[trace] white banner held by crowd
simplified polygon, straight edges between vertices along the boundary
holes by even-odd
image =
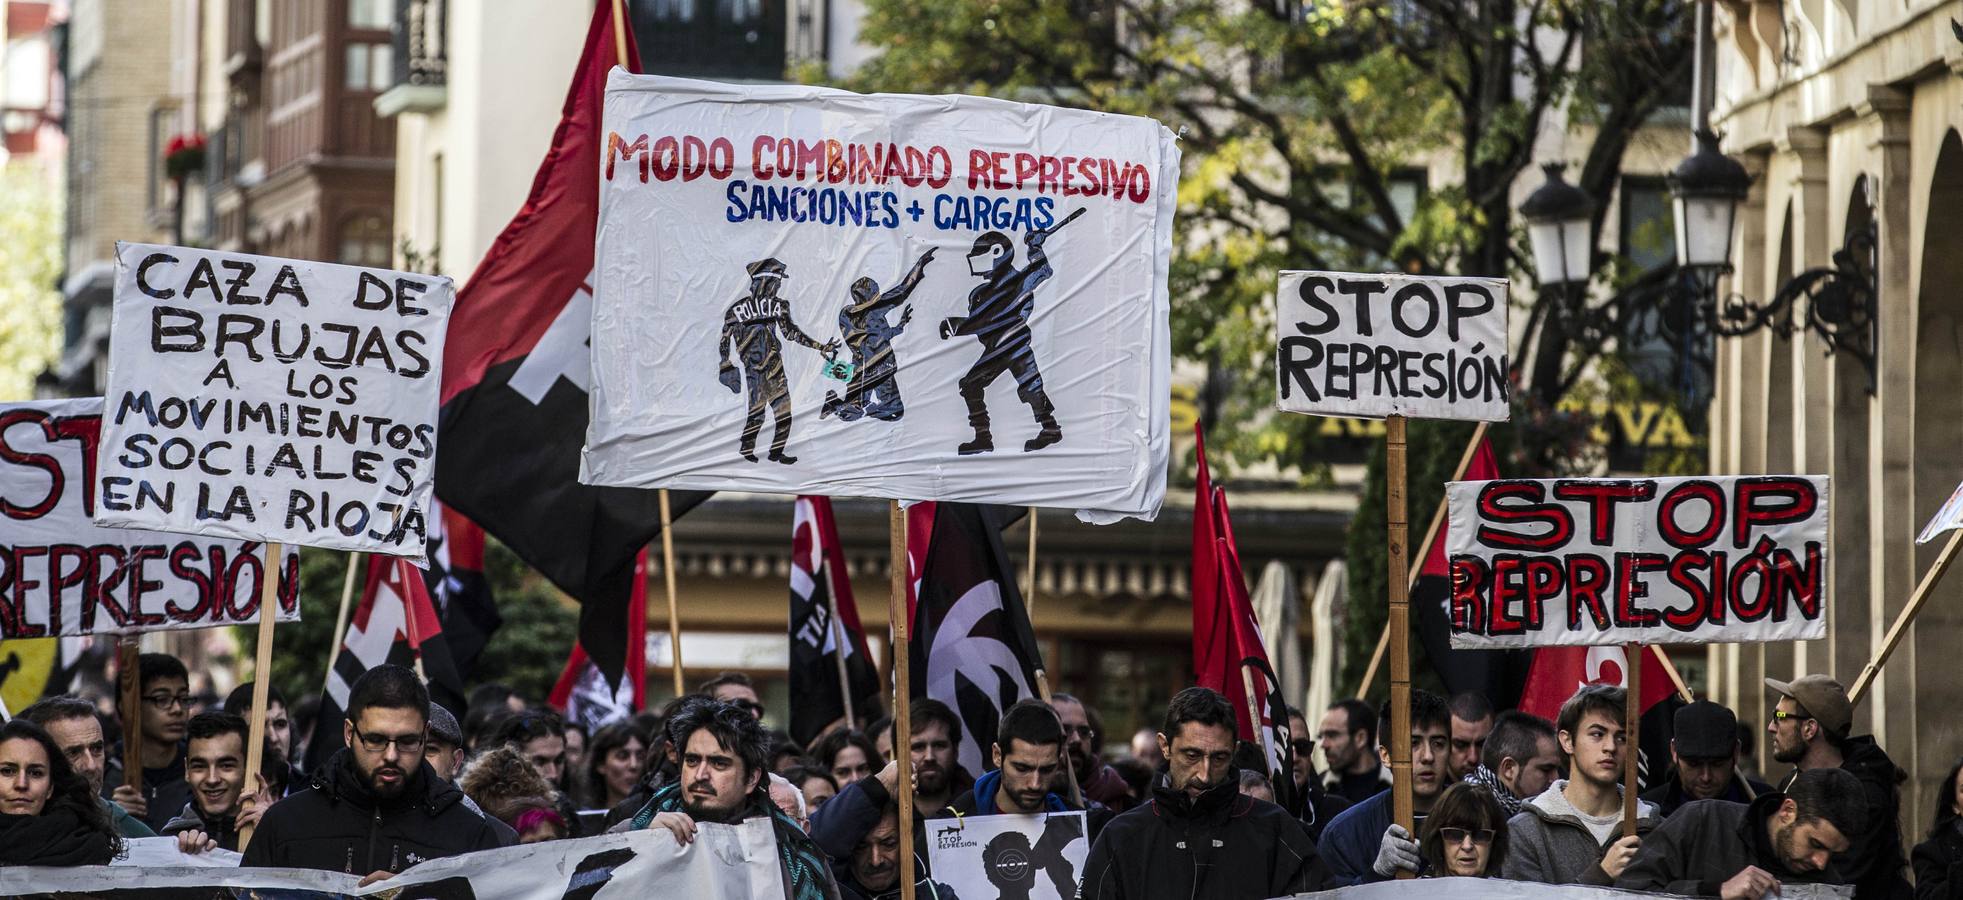
[[[1507,282],[1502,279],[1297,271],[1282,271],[1276,293],[1277,405],[1281,411],[1322,415],[1380,418],[1392,415],[1437,419],[1504,421],[1509,417]]]
[[[1171,132],[1150,119],[981,98],[872,95],[793,85],[733,85],[631,74],[615,69],[607,90],[592,341],[591,417],[580,477],[587,484],[980,502],[1074,508],[1092,522],[1157,515],[1168,457],[1170,358],[1168,274],[1179,155]]]
[[[257,621],[265,562],[258,543],[97,526],[90,517],[95,503],[93,479],[102,400],[93,398],[0,404],[0,555],[0,639],[72,636],[247,624]],[[299,553],[284,557],[278,619],[291,622],[299,618],[297,595]]]
[[[1783,641],[1824,637],[1828,588],[1828,479],[1824,476],[1767,476],[1522,480],[1448,483],[1448,551],[1452,584],[1448,612],[1454,648],[1513,648],[1539,646]]]
[[[435,429],[443,341],[454,289],[446,277],[157,245],[119,243],[103,439],[97,466],[96,523],[405,556],[422,565],[434,467]]]
[[[665,828],[514,846],[423,862],[396,876],[358,889],[359,875],[296,869],[147,868],[119,866],[56,868],[0,867],[0,896],[42,895],[52,900],[80,900],[112,893],[123,900],[179,898],[194,888],[199,896],[246,898],[295,895],[318,900],[365,897],[468,898],[475,900],[606,900],[649,897],[710,898],[717,900],[781,900],[785,896],[776,842],[768,819],[756,818],[735,826],[700,823],[693,843],[679,847]]]
[[[960,898],[1018,897],[1033,900],[1070,900],[1075,897],[1089,849],[1084,811],[1027,815],[968,816],[927,822],[929,869],[934,880],[949,887]]]

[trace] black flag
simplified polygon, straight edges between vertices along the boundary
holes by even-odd
[[[344,746],[341,726],[352,686],[366,670],[384,664],[415,666],[419,658],[432,700],[455,712],[463,711],[464,695],[436,612],[421,574],[404,560],[394,557],[370,554],[364,593],[350,620],[339,654],[329,671],[313,737],[307,749],[305,770],[320,772],[333,752]]]
[[[938,503],[932,514],[931,537],[921,570],[910,645],[912,672],[911,694],[946,702],[963,720],[960,763],[972,773],[991,769],[985,754],[1003,711],[1019,700],[1037,696],[1035,672],[1044,665],[1000,533],[1022,510],[957,503]]]
[[[431,527],[428,542],[429,567],[424,573],[425,584],[436,607],[446,641],[459,678],[467,682],[472,680],[477,658],[502,623],[484,567],[485,535],[482,529],[456,511],[432,501]]]
[[[856,719],[868,721],[879,716],[881,689],[871,660],[847,573],[829,498],[800,495],[795,506],[789,619],[791,715],[789,735],[801,745],[810,746],[830,724],[845,716],[838,656],[842,651]]]

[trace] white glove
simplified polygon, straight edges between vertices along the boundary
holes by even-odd
[[[1392,824],[1384,832],[1373,867],[1377,874],[1386,878],[1394,877],[1398,868],[1417,873],[1420,865],[1419,845],[1401,825]]]

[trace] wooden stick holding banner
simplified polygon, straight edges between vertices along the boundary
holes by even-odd
[[[1064,736],[1064,745],[1059,747],[1059,752],[1063,755],[1062,768],[1066,776],[1070,803],[1080,807],[1084,806],[1079,784],[1068,757],[1067,746],[1070,736],[1067,732]],[[1053,694],[1045,668],[1039,668],[1035,670],[1036,685],[1039,698],[1054,710],[1052,699]]]
[[[836,590],[827,590],[831,630],[834,647],[834,656],[843,704],[845,727],[857,728],[857,724],[846,656],[847,649],[850,645],[850,637],[839,618]],[[827,570],[824,577],[831,578],[831,573]]]
[[[1393,780],[1393,822],[1415,835],[1410,730],[1410,640],[1406,547],[1408,529],[1406,495],[1406,421],[1402,415],[1390,415],[1386,421],[1386,506],[1389,601],[1388,619],[1391,637],[1390,696],[1392,706],[1391,733],[1378,739],[1390,751]],[[1398,878],[1415,877],[1415,873],[1399,868]]]
[[[334,633],[326,669],[331,676],[339,657],[345,637],[347,624],[350,618],[352,598],[361,554],[349,552],[347,556],[347,564]]]
[[[1638,642],[1625,645],[1625,696],[1624,725],[1626,740],[1624,745],[1623,802],[1622,824],[1624,837],[1636,837],[1638,822],[1639,775],[1638,771],[1640,736],[1642,659],[1643,645]]]
[[[1447,504],[1442,496],[1414,557],[1419,563],[1409,571],[1407,592],[1414,589],[1421,574],[1423,564],[1441,533],[1446,520]],[[1391,630],[1386,622],[1355,696],[1358,700],[1366,698],[1388,648]],[[1449,481],[1460,481],[1469,469],[1478,448],[1486,437],[1490,423],[1481,420],[1477,425]]]
[[[893,660],[895,698],[894,707],[894,754],[897,771],[900,852],[899,865],[903,900],[915,900],[915,873],[913,837],[914,806],[911,767],[909,611],[905,600],[908,564],[905,512],[896,500],[889,503],[889,608],[891,643],[889,654]]]
[[[672,521],[669,490],[661,489],[659,493],[663,555],[663,567],[669,618],[669,632],[671,652],[671,666],[675,696],[680,697],[686,693],[681,646],[676,582],[675,561],[672,532]],[[615,0],[617,12],[619,0]]]
[[[1027,567],[1026,586],[1024,591],[1025,607],[1033,630],[1036,593],[1037,552],[1038,532],[1037,516],[1039,511],[1036,506],[1027,507],[1028,530]]]
[[[1850,703],[1857,703],[1874,681],[1906,631],[1957,556],[1959,547],[1963,547],[1963,530],[1955,530],[1935,561],[1925,573],[1908,602],[1897,616],[1887,632],[1880,648],[1873,659],[1864,667],[1849,692]]]
[[[1662,645],[1658,644],[1650,644],[1646,647],[1655,657],[1672,683],[1680,698],[1686,703],[1694,702],[1696,698]],[[1635,667],[1640,669],[1640,664]]]
[[[274,631],[279,601],[278,587],[282,570],[283,550],[281,542],[266,542],[266,563],[262,578],[252,700],[245,768],[248,787],[256,783],[255,775],[261,771],[266,732],[266,715],[269,699]],[[238,850],[243,853],[253,836],[254,826],[248,825],[240,830],[238,837]],[[244,802],[250,804],[253,791],[249,791]],[[406,618],[413,621],[414,616],[412,611]]]
[[[143,778],[140,705],[144,702],[141,691],[139,638],[135,635],[124,635],[118,640],[119,660],[119,687],[121,700],[124,749],[124,785],[130,787],[140,796],[143,790]]]

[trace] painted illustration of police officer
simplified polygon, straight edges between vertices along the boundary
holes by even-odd
[[[788,302],[778,295],[786,270],[784,264],[771,257],[747,265],[751,291],[728,307],[718,345],[719,381],[739,395],[747,385],[749,403],[745,427],[739,444],[742,457],[756,463],[755,444],[762,427],[766,405],[774,416],[773,441],[767,458],[787,466],[798,461],[785,453],[793,420],[778,331],[795,343],[829,354],[838,346],[836,340],[821,344],[797,327],[791,318]],[[741,382],[729,355],[732,342],[743,370]]]
[[[898,360],[891,345],[911,319],[912,307],[907,305],[897,322],[888,322],[889,311],[905,302],[922,279],[925,268],[936,252],[932,247],[919,258],[897,286],[881,294],[878,283],[869,277],[858,278],[851,286],[851,301],[839,313],[839,326],[854,366],[843,396],[828,390],[820,416],[836,414],[846,422],[866,417],[891,422],[902,418],[904,407],[897,379]]]
[[[943,340],[959,335],[973,335],[982,343],[983,353],[958,383],[975,435],[956,449],[960,455],[992,452],[994,444],[984,390],[1006,371],[1016,379],[1018,399],[1029,405],[1040,431],[1023,445],[1026,453],[1058,443],[1063,436],[1034,355],[1028,322],[1034,308],[1034,290],[1054,273],[1042,246],[1048,237],[1083,213],[1081,208],[1051,228],[1030,230],[1025,236],[1030,264],[1017,269],[1012,241],[1000,231],[988,231],[977,238],[967,257],[971,273],[984,280],[968,296],[969,315],[944,319],[939,332]]]

